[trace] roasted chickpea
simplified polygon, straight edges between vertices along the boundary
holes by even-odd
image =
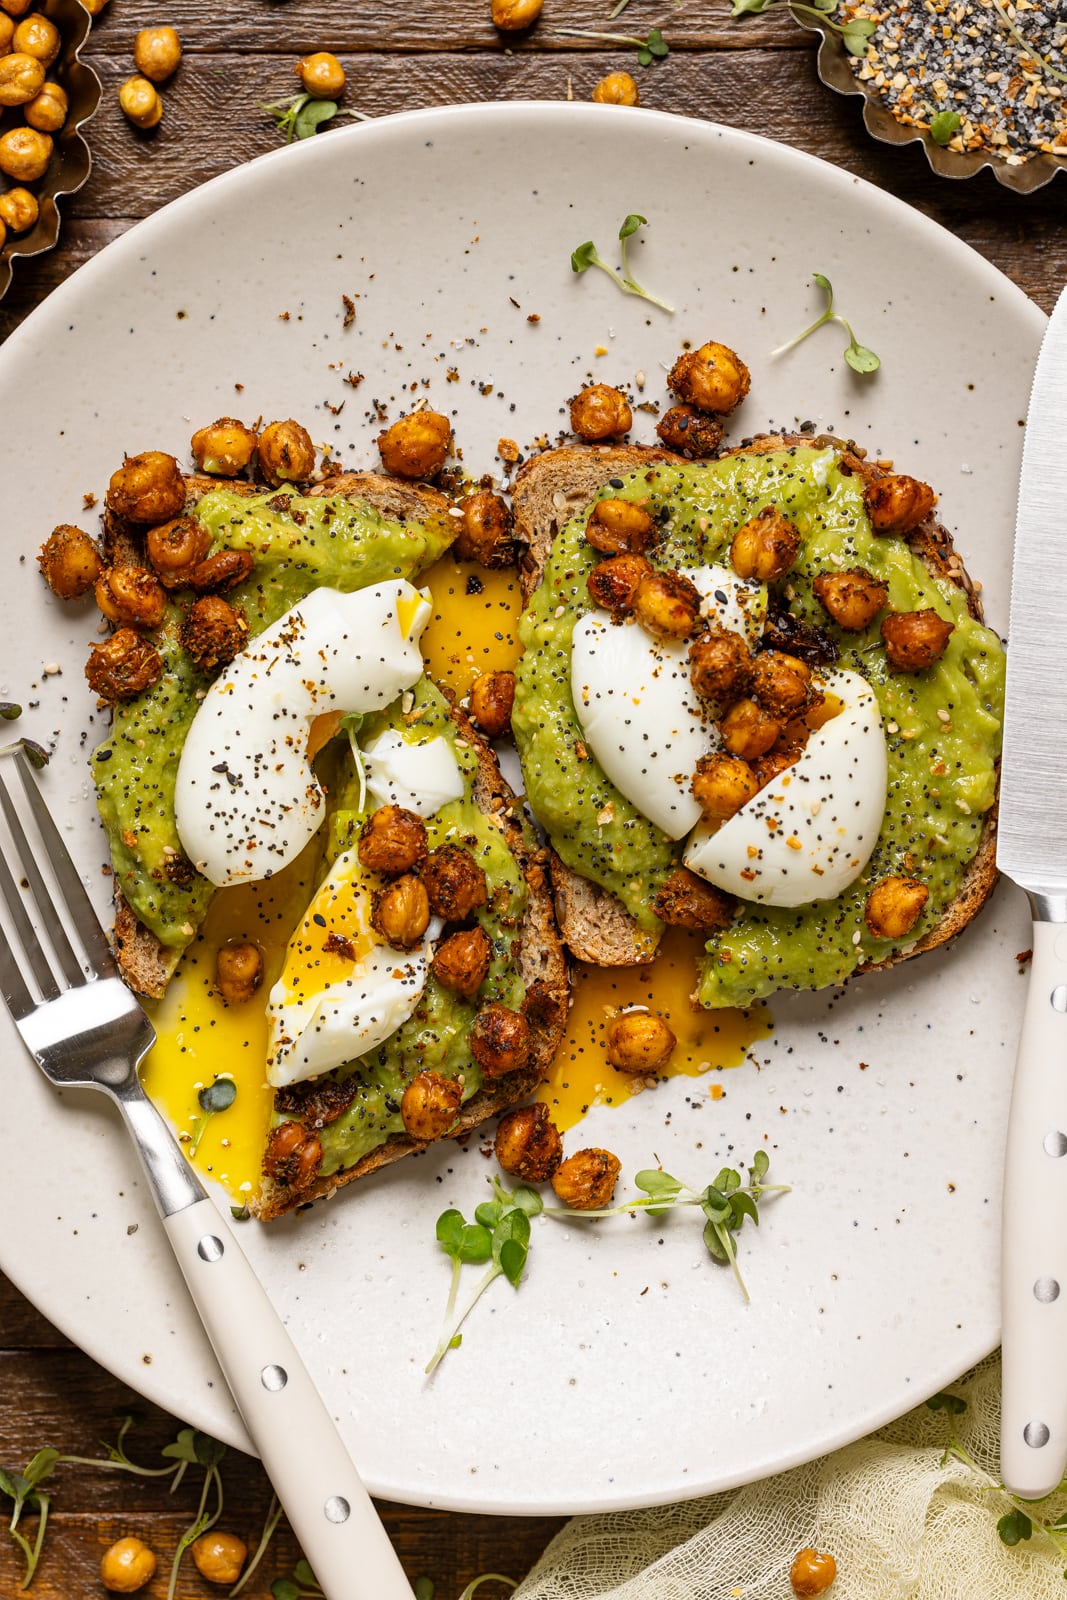
[[[752,671],[751,695],[763,708],[777,718],[787,721],[808,706],[813,696],[812,676],[810,668],[798,658],[775,650],[764,650],[755,655]]]
[[[751,680],[752,658],[747,642],[743,636],[731,630],[712,627],[692,643],[688,652],[691,681],[698,695],[714,705],[725,705],[747,692]]]
[[[245,579],[251,572],[255,563],[253,552],[226,549],[216,552],[197,564],[186,572],[183,581],[199,592],[227,592]]]
[[[750,387],[750,375],[747,366],[735,352],[721,343],[711,341],[678,358],[671,369],[668,379],[669,388],[683,401],[703,411],[719,414],[729,413],[746,397]]]
[[[258,945],[248,940],[235,940],[221,946],[216,955],[215,984],[219,993],[228,1004],[243,1004],[251,1000],[261,986],[264,969],[263,955]]]
[[[6,223],[0,218],[0,249],[6,241],[8,231]]]
[[[148,451],[127,458],[111,478],[105,499],[108,509],[125,520],[138,524],[154,524],[166,522],[184,512],[186,495],[185,484],[177,460],[166,452]]]
[[[732,898],[686,868],[677,868],[666,880],[653,900],[653,910],[668,925],[681,926],[700,933],[719,932],[733,920],[735,908]]]
[[[287,1120],[275,1127],[269,1137],[262,1164],[264,1174],[281,1185],[298,1191],[309,1187],[316,1177],[322,1161],[323,1152],[320,1140],[299,1121]]]
[[[3,11],[13,18],[19,18],[29,11],[36,0],[0,0]]]
[[[126,626],[149,629],[158,627],[163,620],[166,606],[166,593],[155,574],[143,568],[127,566],[106,568],[97,580],[94,589],[97,606],[110,621]]]
[[[377,809],[363,825],[357,847],[358,860],[367,869],[392,877],[409,872],[427,858],[428,844],[425,822],[420,815],[396,805],[385,805]]]
[[[791,569],[800,551],[801,537],[798,527],[773,507],[768,506],[744,523],[735,533],[730,550],[731,564],[740,578],[768,582],[781,578]]]
[[[831,1586],[836,1578],[837,1568],[833,1555],[827,1552],[821,1552],[809,1547],[799,1551],[794,1558],[789,1573],[790,1582],[797,1600],[818,1600]]]
[[[61,46],[61,36],[58,28],[49,18],[40,13],[33,13],[19,22],[15,29],[12,43],[14,52],[21,52],[35,58],[47,68],[58,56]]]
[[[617,1015],[608,1026],[606,1037],[606,1057],[609,1063],[618,1070],[626,1073],[648,1076],[661,1071],[668,1062],[677,1042],[675,1035],[664,1018],[650,1011],[632,1010]]]
[[[211,535],[207,528],[193,516],[183,515],[149,528],[146,537],[146,553],[162,584],[169,589],[188,583],[189,575],[206,557],[211,545]]]
[[[197,431],[191,438],[191,453],[199,469],[213,475],[234,477],[246,468],[256,452],[259,434],[233,417],[221,417],[212,424]]]
[[[400,1111],[405,1130],[414,1139],[431,1142],[444,1136],[453,1125],[462,1103],[462,1083],[432,1071],[425,1071],[418,1074],[406,1087],[401,1099]]]
[[[243,612],[215,593],[197,598],[179,629],[180,643],[201,671],[210,672],[231,661],[246,645],[248,638],[248,625]]]
[[[139,30],[135,38],[133,56],[135,65],[140,73],[154,84],[159,84],[167,80],[176,70],[181,60],[182,50],[179,35],[172,26],[156,26]]]
[[[30,101],[39,93],[45,83],[45,67],[38,58],[23,52],[14,52],[0,58],[0,106],[5,107],[21,106]]]
[[[140,1538],[124,1537],[115,1542],[105,1551],[100,1564],[100,1577],[105,1588],[111,1592],[128,1594],[140,1590],[151,1580],[157,1569],[157,1556]]]
[[[430,906],[435,913],[451,923],[463,921],[487,902],[488,892],[484,870],[467,851],[456,845],[446,844],[431,852],[421,866],[420,875],[429,897]]]
[[[472,683],[469,693],[469,704],[472,717],[484,734],[491,739],[498,739],[509,730],[515,697],[516,685],[515,673],[502,671],[480,674]]]
[[[662,572],[653,570],[640,579],[633,600],[633,608],[637,621],[656,638],[669,641],[691,637],[699,619],[702,596],[692,581],[679,572]]]
[[[0,55],[5,55],[11,50],[15,24],[11,17],[6,12],[0,11]]]
[[[719,726],[724,746],[729,753],[750,761],[766,753],[778,740],[782,732],[782,723],[751,698],[743,698],[730,707]]]
[[[643,554],[656,543],[657,533],[653,519],[643,506],[625,500],[610,498],[596,502],[586,523],[585,540],[599,552],[610,555],[633,553]]]
[[[677,405],[670,408],[657,423],[656,433],[666,447],[691,458],[704,459],[714,456],[720,447],[723,436],[723,426],[717,417],[701,412],[690,406]]]
[[[504,1171],[529,1183],[547,1182],[559,1167],[562,1157],[562,1141],[558,1130],[549,1117],[548,1109],[542,1102],[511,1111],[502,1116],[497,1128],[494,1145],[497,1161]]]
[[[102,13],[109,1],[110,0],[82,0],[82,3],[91,16],[96,16]]]
[[[491,960],[492,948],[489,938],[480,926],[471,929],[457,931],[439,944],[432,961],[432,972],[440,985],[466,999],[473,998],[487,976]]]
[[[507,32],[519,31],[530,27],[540,15],[543,8],[543,0],[491,0],[491,16],[493,23],[500,31]]]
[[[911,531],[929,515],[938,499],[930,485],[905,475],[888,474],[867,485],[865,489],[865,502],[872,526],[877,533],[905,533]]]
[[[571,1210],[598,1210],[610,1205],[622,1164],[612,1152],[597,1148],[587,1148],[577,1152],[563,1161],[551,1180],[554,1193]]]
[[[833,621],[845,631],[858,632],[865,630],[888,601],[888,585],[863,568],[819,573],[813,580],[813,590],[821,605]]]
[[[120,87],[118,96],[120,108],[130,123],[142,130],[149,130],[159,124],[163,115],[163,104],[156,88],[147,78],[138,74],[127,79]]]
[[[379,453],[386,471],[400,477],[413,479],[435,476],[444,466],[452,441],[452,428],[447,416],[424,408],[401,417],[378,436]]]
[[[803,743],[780,743],[765,754],[757,758],[750,764],[759,788],[763,788],[772,781],[781,773],[797,762],[805,747]]]
[[[760,785],[757,777],[751,766],[741,758],[717,752],[699,759],[690,787],[705,821],[725,820],[732,816],[758,792]]]
[[[163,661],[157,649],[147,640],[131,628],[121,628],[101,644],[92,646],[84,673],[91,689],[104,700],[118,702],[131,699],[156,683],[163,674]]]
[[[29,127],[16,127],[0,135],[0,171],[20,183],[34,181],[42,177],[47,169],[53,150],[53,141],[50,135]]]
[[[655,571],[645,557],[633,553],[603,559],[586,578],[588,591],[595,604],[609,611],[616,622],[632,612],[636,593],[640,583]]]
[[[376,894],[373,899],[372,924],[390,946],[399,950],[411,950],[422,940],[430,921],[430,905],[426,889],[420,879],[409,873],[397,878]]]
[[[478,1011],[471,1026],[469,1037],[469,1046],[471,1054],[486,1076],[494,1078],[521,1069],[527,1065],[530,1053],[529,1027],[525,1016],[497,1002],[490,1002]]]
[[[71,525],[62,524],[55,527],[42,547],[38,557],[38,563],[49,586],[56,595],[64,599],[77,598],[87,593],[94,585],[103,570],[103,564],[96,544],[86,532]]]
[[[272,486],[278,487],[285,483],[307,481],[314,471],[316,458],[314,446],[307,430],[293,419],[271,422],[261,432],[258,443],[259,464],[264,477]]]
[[[459,532],[452,548],[455,555],[464,560],[472,560],[491,570],[513,565],[516,557],[516,548],[513,537],[513,519],[511,509],[503,498],[486,490],[478,490],[464,498],[460,506],[462,517],[459,522]]]
[[[889,666],[893,672],[921,671],[935,664],[942,657],[953,630],[953,624],[942,619],[932,607],[914,612],[894,613],[882,620],[880,628]]]
[[[632,411],[626,398],[618,389],[606,384],[598,383],[584,388],[570,401],[569,410],[572,431],[585,441],[592,442],[620,438],[632,427]]]
[[[918,879],[888,876],[878,882],[868,897],[864,912],[864,918],[871,933],[878,939],[897,940],[905,938],[913,929],[921,916],[929,897],[929,889]]]
[[[66,93],[60,85],[47,80],[39,93],[23,107],[22,114],[29,126],[44,133],[51,134],[60,131],[67,121],[68,101]]]
[[[344,91],[346,80],[344,69],[336,56],[328,52],[315,52],[301,59],[296,65],[294,70],[305,92],[314,98],[337,99]]]
[[[599,103],[635,106],[640,104],[640,95],[637,83],[628,72],[618,71],[607,75],[597,82],[592,92],[592,101]]]

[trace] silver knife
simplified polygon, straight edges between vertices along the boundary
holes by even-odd
[[[1067,289],[1063,290],[1047,327],[1036,367],[1025,432],[1012,577],[997,863],[1027,894],[1033,917],[1033,953],[1008,1126],[1002,1232],[1003,1397],[1001,1467],[1005,1487],[1021,1497],[1035,1500],[1056,1490],[1067,1466]]]

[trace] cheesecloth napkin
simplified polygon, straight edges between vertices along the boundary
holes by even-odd
[[[1067,1531],[1050,1536],[1035,1525],[1032,1537],[1009,1548],[999,1539],[997,1522],[1014,1504],[998,1485],[999,1356],[991,1356],[951,1389],[968,1403],[960,1416],[922,1406],[866,1439],[806,1465],[744,1488],[669,1507],[575,1518],[558,1534],[528,1578],[514,1591],[513,1600],[735,1600],[794,1600],[788,1574],[793,1555],[807,1545],[834,1554],[838,1572],[828,1600],[1067,1600]],[[1067,1495],[1060,1493],[1031,1510],[1049,1523],[1067,1511]],[[950,1429],[974,1465],[945,1452]]]

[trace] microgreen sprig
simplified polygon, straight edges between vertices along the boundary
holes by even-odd
[[[314,135],[320,127],[344,119],[370,120],[369,114],[353,110],[341,110],[336,101],[313,97],[305,92],[288,99],[274,103],[259,103],[261,109],[272,117],[288,143]]]
[[[953,136],[961,124],[961,116],[959,112],[954,110],[942,110],[933,114],[930,120],[929,129],[929,135],[932,142],[940,146],[947,146]]]
[[[880,359],[875,352],[859,343],[849,323],[833,309],[833,289],[829,279],[821,273],[812,273],[813,282],[827,295],[827,304],[821,316],[799,334],[771,352],[772,358],[780,356],[792,349],[826,323],[835,322],[841,325],[849,335],[849,343],[844,352],[844,359],[853,370],[860,374],[868,374],[877,370],[881,364]]]
[[[195,1156],[207,1125],[215,1114],[232,1106],[237,1096],[237,1086],[233,1079],[226,1075],[216,1075],[212,1083],[201,1088],[198,1093],[197,1098],[202,1114],[194,1119],[189,1147],[190,1158]]]
[[[776,7],[788,5],[790,11],[804,13],[818,20],[840,36],[845,49],[850,55],[861,56],[866,53],[868,40],[876,30],[876,23],[866,18],[853,18],[843,23],[837,23],[831,16],[837,5],[837,0],[813,0],[810,5],[801,0],[732,0],[730,16],[737,17],[753,14],[761,14]]]
[[[517,1581],[499,1573],[483,1573],[474,1578],[459,1595],[458,1600],[472,1600],[478,1588],[485,1582],[503,1583],[512,1589],[517,1587]],[[432,1580],[421,1575],[414,1580],[413,1589],[415,1600],[435,1600],[435,1586]]]
[[[589,240],[576,247],[571,256],[571,269],[578,276],[594,266],[605,272],[622,292],[640,297],[657,306],[672,316],[675,307],[638,284],[628,261],[627,249],[629,240],[641,226],[647,225],[647,218],[637,213],[630,213],[623,220],[618,234],[622,267],[621,273],[612,268],[599,254],[593,241]]]
[[[36,1453],[21,1473],[0,1469],[0,1493],[10,1498],[13,1503],[8,1530],[21,1551],[25,1562],[25,1570],[19,1586],[21,1590],[27,1589],[32,1581],[41,1554],[52,1497],[40,1490],[39,1485],[50,1476],[60,1458],[60,1452],[52,1447],[45,1447]],[[24,1512],[38,1517],[36,1534],[31,1538],[21,1531],[20,1525]]]
[[[305,1559],[301,1559],[295,1566],[292,1578],[278,1578],[271,1584],[271,1594],[275,1600],[319,1600],[323,1593],[309,1564]]]
[[[424,1372],[432,1374],[450,1349],[457,1348],[462,1338],[459,1330],[483,1294],[497,1278],[502,1276],[517,1289],[526,1265],[530,1236],[530,1219],[544,1209],[540,1195],[524,1186],[510,1192],[494,1177],[493,1199],[477,1206],[474,1222],[468,1222],[455,1207],[443,1212],[436,1223],[436,1240],[452,1262],[452,1272],[442,1334]],[[462,1309],[457,1312],[456,1304],[463,1265],[488,1263],[487,1268]]]
[[[669,56],[669,45],[658,28],[653,28],[645,37],[631,36],[614,33],[589,30],[554,30],[554,37],[579,37],[626,45],[638,50],[638,63],[644,68]],[[619,13],[613,11],[612,16]]]

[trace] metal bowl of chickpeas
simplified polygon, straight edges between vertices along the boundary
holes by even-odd
[[[83,187],[91,168],[90,151],[82,131],[97,108],[101,93],[100,79],[78,58],[92,19],[79,0],[0,0],[0,298],[11,284],[14,259],[37,255],[56,245],[60,226],[60,201]]]

